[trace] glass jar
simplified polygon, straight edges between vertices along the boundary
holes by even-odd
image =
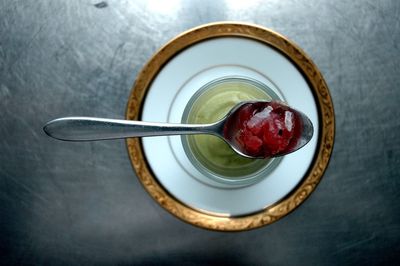
[[[267,176],[278,164],[281,158],[263,159],[252,159],[246,158],[235,153],[225,141],[215,136],[209,135],[186,135],[181,137],[184,150],[190,161],[203,175],[217,182],[234,186],[244,186],[252,184]],[[260,100],[264,101],[277,100],[284,101],[270,87],[256,80],[245,77],[232,76],[216,79],[206,84],[197,91],[190,99],[184,111],[182,118],[182,123],[199,124],[213,123],[223,118],[234,106],[240,102],[252,100]]]

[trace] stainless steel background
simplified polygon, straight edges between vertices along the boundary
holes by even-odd
[[[76,265],[107,264],[185,264],[318,265],[334,265],[399,263],[400,245],[400,110],[398,106],[400,98],[400,1],[317,1],[290,0],[286,1],[182,1],[125,1],[23,1],[1,0],[0,5],[0,264]],[[294,212],[272,225],[248,232],[236,233],[212,232],[194,227],[178,220],[158,206],[146,193],[136,178],[129,161],[124,141],[108,141],[92,143],[64,143],[46,137],[41,128],[46,121],[61,116],[76,115],[123,118],[128,95],[137,74],[156,49],[182,31],[201,24],[220,20],[235,20],[256,23],[273,29],[289,37],[306,51],[321,70],[329,86],[335,107],[337,123],[335,147],[329,167],[322,181],[310,198]]]

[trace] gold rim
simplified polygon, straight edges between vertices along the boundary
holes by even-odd
[[[253,229],[272,223],[283,217],[300,205],[312,192],[320,181],[327,166],[333,149],[335,123],[333,106],[327,85],[317,67],[307,55],[295,44],[283,36],[271,30],[256,25],[232,22],[218,22],[204,25],[194,28],[179,35],[170,41],[157,52],[144,67],[138,75],[129,98],[125,117],[130,120],[139,120],[143,101],[152,82],[164,65],[181,51],[196,43],[212,38],[227,36],[243,37],[259,41],[276,49],[292,61],[307,80],[309,84],[317,103],[320,123],[320,134],[317,151],[309,170],[300,183],[291,193],[282,200],[256,213],[240,217],[223,217],[205,213],[190,207],[176,199],[161,186],[151,171],[144,155],[140,140],[136,138],[128,139],[127,144],[130,159],[140,181],[151,196],[165,209],[177,217],[191,224],[207,229],[223,231],[237,231]]]

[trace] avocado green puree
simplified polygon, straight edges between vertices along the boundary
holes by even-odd
[[[250,100],[271,100],[271,97],[263,90],[251,84],[240,81],[228,81],[214,85],[203,92],[194,103],[188,115],[188,122],[201,124],[214,122],[219,120],[225,116],[237,103]],[[188,136],[188,142],[193,154],[202,165],[217,174],[232,177],[242,176],[253,173],[267,164],[269,160],[256,160],[243,157],[237,154],[220,138],[210,135],[197,135],[193,136]]]

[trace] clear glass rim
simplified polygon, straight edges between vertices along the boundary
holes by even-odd
[[[228,185],[232,187],[241,187],[251,185],[263,179],[271,172],[275,169],[282,159],[282,157],[278,157],[271,159],[263,166],[251,173],[233,178],[216,173],[204,166],[196,157],[193,152],[188,140],[188,136],[182,135],[181,140],[184,150],[189,160],[192,164],[199,172],[217,183]],[[239,76],[227,76],[218,78],[211,81],[202,86],[198,91],[196,91],[189,100],[184,110],[181,122],[184,123],[188,123],[188,118],[194,104],[201,96],[204,93],[210,88],[222,83],[229,82],[241,82],[253,85],[257,88],[261,89],[269,95],[273,100],[284,100],[277,93],[264,83],[249,77]]]

